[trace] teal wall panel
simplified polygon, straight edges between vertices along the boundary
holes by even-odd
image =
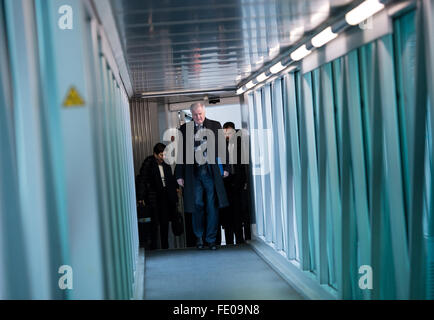
[[[0,297],[6,299],[130,299],[133,295],[133,285],[138,254],[138,235],[129,100],[122,83],[116,73],[117,67],[103,30],[92,8],[83,1],[73,0],[67,2],[72,10],[72,29],[61,29],[58,24],[60,16],[59,8],[66,3],[56,0],[1,0],[0,5],[0,63],[1,69],[0,86],[0,143],[3,151],[0,160],[0,171],[2,178],[0,185]],[[72,267],[72,288],[67,289],[59,287],[59,268],[65,265]],[[67,94],[73,85],[85,103],[70,107],[63,105]]]
[[[290,218],[294,223],[294,227],[292,230],[288,230],[289,234],[295,234],[290,238],[293,242],[292,245],[295,250],[294,255],[289,257],[290,258],[300,261],[300,249],[299,242],[302,237],[301,229],[300,227],[302,222],[301,211],[301,191],[300,187],[301,179],[301,170],[299,144],[299,132],[297,118],[297,107],[295,78],[294,74],[288,74],[284,79],[284,83],[285,85],[283,89],[285,94],[284,104],[285,124],[285,128],[287,141],[288,167],[288,177],[287,175],[288,188],[290,191],[290,197],[287,199],[292,201],[288,203],[288,209],[291,214]]]
[[[431,272],[433,264],[432,174],[432,136],[433,120],[431,89],[433,58],[433,20],[428,13],[434,10],[431,1],[419,1],[417,7],[418,16],[412,8],[391,18],[394,32],[353,50],[347,54],[306,73],[290,72],[272,80],[272,89],[283,83],[283,115],[276,112],[280,106],[280,90],[272,90],[269,98],[266,84],[252,93],[261,103],[260,108],[252,107],[249,111],[266,116],[269,108],[273,117],[273,134],[285,136],[286,159],[275,153],[275,159],[270,163],[272,175],[283,171],[282,162],[286,163],[286,182],[273,180],[276,185],[270,198],[279,201],[272,210],[265,205],[261,212],[256,206],[256,216],[265,221],[265,233],[282,230],[286,233],[288,263],[294,264],[334,292],[338,299],[393,299],[430,298],[434,293]],[[255,204],[264,203],[263,194],[269,190],[266,176],[261,175],[262,184],[257,186]],[[284,130],[277,130],[279,117],[284,117]],[[276,239],[268,234],[263,240],[271,244]],[[286,186],[286,198],[280,190]],[[279,214],[283,214],[288,220],[279,219]],[[274,143],[279,143],[279,137],[274,137]]]
[[[16,147],[14,129],[14,108],[12,102],[12,90],[11,69],[9,65],[9,56],[7,44],[6,23],[6,16],[4,10],[4,1],[0,1],[0,148],[2,151],[0,154],[0,174],[2,182],[0,185],[0,299],[17,299],[21,298],[30,299],[32,296],[28,286],[30,275],[28,268],[28,258],[25,253],[25,249],[26,245],[24,239],[21,214],[19,216],[20,206],[18,176]]]
[[[4,6],[5,10],[7,39],[10,66],[13,108],[14,144],[16,155],[16,174],[17,195],[19,199],[19,210],[15,212],[22,230],[22,239],[24,246],[21,254],[25,255],[27,261],[32,261],[34,268],[27,266],[29,277],[27,285],[31,297],[43,299],[49,299],[52,293],[50,289],[53,285],[51,275],[57,270],[50,262],[50,248],[48,226],[45,222],[49,219],[48,210],[46,182],[47,177],[44,166],[44,158],[42,106],[40,99],[38,60],[38,55],[26,55],[26,52],[37,52],[35,10],[32,3],[27,1],[5,1]],[[13,208],[6,208],[8,215],[13,213],[8,210]],[[14,235],[8,241],[13,242]]]

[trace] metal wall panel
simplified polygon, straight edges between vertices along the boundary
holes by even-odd
[[[402,12],[395,17],[393,32],[373,41],[313,70],[284,74],[283,116],[277,111],[280,92],[272,90],[270,100],[267,96],[266,85],[246,94],[262,102],[260,106],[252,104],[249,111],[264,115],[263,129],[267,124],[270,109],[274,125],[279,118],[284,116],[285,131],[273,130],[274,134],[286,136],[288,161],[281,158],[275,151],[270,174],[275,175],[283,161],[288,167],[287,181],[289,193],[285,215],[293,217],[295,233],[287,237],[289,246],[295,246],[295,252],[287,254],[289,261],[332,291],[339,299],[391,299],[432,298],[433,278],[432,273],[433,260],[432,221],[433,196],[432,179],[432,134],[433,122],[431,79],[433,62],[432,17],[425,13],[434,10],[431,1],[420,1],[416,20],[414,11]],[[260,209],[269,186],[264,183],[256,185],[255,203],[257,219],[265,220],[265,228],[257,230],[266,234],[261,239],[271,245],[276,240],[270,231],[282,228],[288,233],[290,224],[277,218],[283,207],[275,206],[273,211]],[[256,180],[266,180],[267,176],[262,173]],[[273,79],[272,86],[276,86],[282,79]],[[260,141],[265,137],[255,137],[251,142]],[[272,192],[280,192],[276,185]],[[278,202],[279,195],[273,196]]]
[[[0,187],[0,299],[28,299],[32,298],[29,286],[28,258],[25,253],[26,244],[24,240],[23,229],[21,222],[18,175],[17,162],[14,116],[14,106],[12,102],[12,89],[11,70],[9,66],[9,54],[7,44],[6,24],[4,8],[4,1],[0,1],[0,67],[1,71],[0,80],[0,147],[2,151],[0,155],[0,176],[2,177]]]
[[[134,171],[135,175],[138,175],[142,164],[146,157],[153,154],[153,148],[156,143],[160,142],[160,138],[158,122],[158,116],[157,103],[143,99],[136,100],[134,99],[130,101],[132,135],[133,139],[132,144],[134,156]]]
[[[22,231],[21,235],[24,247],[18,255],[25,255],[28,262],[32,261],[31,268],[29,264],[25,265],[29,276],[27,285],[31,298],[47,299],[51,297],[52,278],[50,277],[56,270],[50,262],[50,247],[48,237],[48,226],[45,222],[49,219],[47,199],[46,174],[44,164],[43,127],[42,113],[43,107],[40,102],[39,87],[38,57],[37,52],[35,10],[32,2],[26,1],[5,1],[5,11],[7,24],[8,46],[10,58],[12,91],[13,97],[15,147],[16,151],[16,162],[18,194],[20,205],[16,215],[20,218],[17,222]],[[25,52],[35,52],[31,55],[26,55]],[[13,244],[13,234],[9,241]],[[7,214],[12,213],[8,207]]]
[[[2,26],[0,38],[0,61],[2,66],[0,96],[1,150],[0,170],[2,177],[0,187],[1,269],[0,296],[7,299],[130,299],[133,295],[134,272],[138,258],[138,242],[131,133],[128,96],[113,73],[113,58],[104,33],[91,6],[85,1],[70,1],[70,9],[73,14],[73,28],[67,31],[59,27],[59,8],[65,3],[57,0],[13,1],[0,1],[0,22]],[[82,99],[69,107],[64,104],[73,85]],[[72,288],[61,288],[64,265],[71,267],[67,274],[72,276],[68,281]],[[10,95],[4,92],[9,87]]]

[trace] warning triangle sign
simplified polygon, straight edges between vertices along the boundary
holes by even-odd
[[[66,107],[84,106],[85,104],[85,102],[78,92],[76,88],[72,86],[69,90],[67,95],[63,103],[63,106]]]

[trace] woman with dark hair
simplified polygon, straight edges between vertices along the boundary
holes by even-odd
[[[161,248],[168,249],[168,235],[169,221],[176,217],[177,209],[177,199],[176,182],[172,173],[172,169],[164,160],[164,151],[166,147],[163,143],[158,143],[154,146],[153,155],[147,157],[144,161],[141,167],[138,179],[137,194],[137,200],[145,202],[146,206],[150,206],[151,214],[152,238],[151,249],[158,249],[158,225],[160,230]]]

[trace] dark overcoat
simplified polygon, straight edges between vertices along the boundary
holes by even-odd
[[[178,144],[178,150],[183,152],[181,153],[180,160],[182,159],[182,163],[178,162],[175,168],[175,175],[176,179],[184,179],[184,211],[192,213],[195,207],[194,190],[194,185],[195,181],[194,176],[194,164],[191,164],[191,159],[194,159],[194,149],[192,144],[194,144],[194,120],[180,126],[180,130],[182,134],[182,145]],[[225,148],[225,141],[220,123],[206,118],[203,123],[204,128],[211,130],[213,132],[215,139],[214,151],[215,158],[213,164],[209,163],[214,181],[218,208],[226,207],[229,205],[220,168],[217,159],[219,146],[219,142],[223,144],[223,151]],[[223,166],[224,170],[228,171],[228,167],[225,160]],[[190,157],[190,160],[187,164],[188,157]]]
[[[160,206],[159,201],[166,201],[170,209],[169,216],[164,218],[171,220],[175,214],[176,204],[178,200],[176,188],[177,188],[177,184],[173,175],[171,167],[164,162],[162,162],[168,198],[166,200],[165,196],[158,163],[154,155],[151,155],[146,158],[141,166],[140,173],[137,177],[136,182],[136,192],[137,200],[144,200],[146,204],[150,206],[152,210],[154,218],[158,221],[160,214],[164,214],[164,212],[160,212],[159,207]]]

